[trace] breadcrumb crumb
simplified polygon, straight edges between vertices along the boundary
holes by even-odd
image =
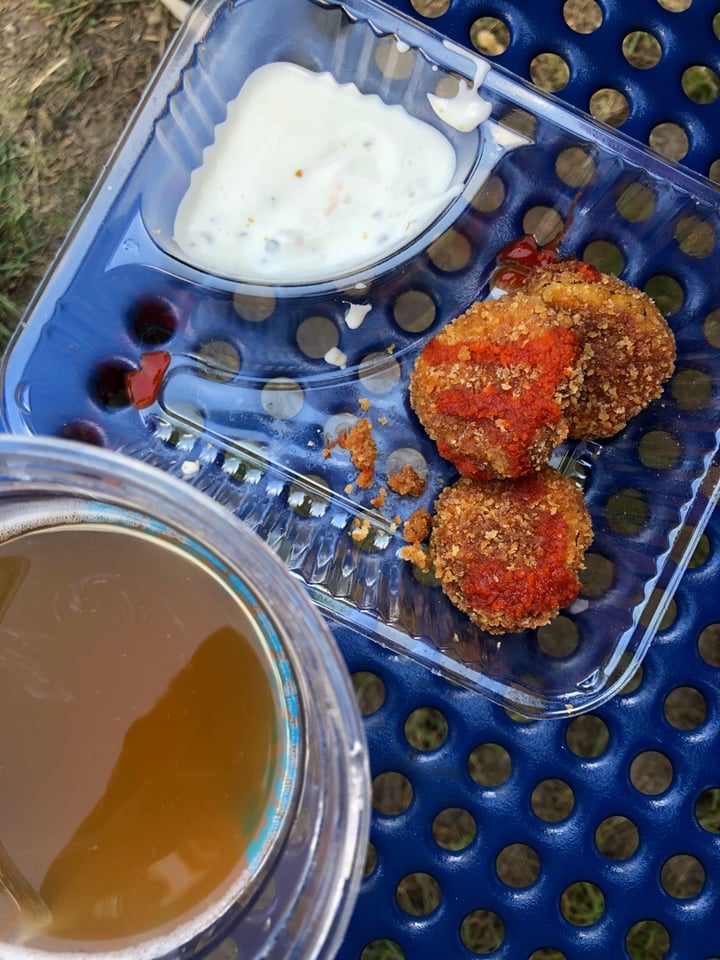
[[[387,494],[387,489],[384,487],[380,487],[377,495],[370,500],[371,505],[377,509],[382,508],[385,502]]]
[[[405,496],[420,497],[425,489],[425,480],[415,470],[410,464],[405,464],[396,472],[388,476],[387,481],[389,486],[392,491],[401,495]]]
[[[332,448],[336,445],[350,452],[351,460],[353,464],[359,472],[357,479],[357,486],[362,489],[366,489],[371,486],[373,480],[377,455],[377,448],[374,440],[371,435],[372,426],[368,418],[361,418],[352,428],[342,434],[335,440],[328,444],[323,452],[324,456],[329,457]]]
[[[413,564],[423,572],[427,572],[430,568],[430,560],[426,551],[418,544],[411,544],[400,549],[399,554],[400,558]]]
[[[356,542],[361,542],[365,540],[369,534],[371,528],[369,518],[364,518],[361,522],[359,519],[355,518],[353,522],[354,526],[350,533],[351,538]]]
[[[419,508],[410,515],[405,521],[403,525],[403,538],[409,543],[413,543],[417,544],[426,541],[430,535],[432,527],[432,517],[428,510],[424,508]]]
[[[409,545],[399,551],[400,558],[412,563],[425,573],[430,569],[430,560],[427,550],[420,545],[429,538],[432,527],[432,518],[429,512],[424,508],[419,508],[404,521],[402,534],[404,539]]]

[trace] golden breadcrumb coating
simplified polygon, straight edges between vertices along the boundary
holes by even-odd
[[[582,386],[578,364],[581,342],[570,315],[547,306],[542,299],[519,293],[473,304],[467,312],[450,322],[428,342],[416,362],[409,383],[410,403],[426,431],[436,443],[441,456],[451,461],[462,475],[478,478],[513,477],[537,470],[547,462],[554,447],[567,436],[566,408]]]
[[[548,306],[569,312],[574,318],[583,346],[580,364],[583,375],[583,386],[572,398],[566,414],[571,438],[598,438],[612,436],[624,428],[629,420],[662,394],[662,385],[673,374],[676,352],[674,337],[664,317],[646,294],[615,277],[602,274],[593,267],[580,261],[565,260],[530,273],[523,288],[527,294],[540,297]]]
[[[578,571],[584,566],[584,554],[592,539],[591,523],[581,490],[570,480],[551,467],[543,467],[538,473],[511,480],[477,480],[462,478],[444,489],[436,499],[429,550],[435,574],[450,601],[486,632],[495,634],[518,631],[546,624],[563,608],[574,600],[580,589]]]

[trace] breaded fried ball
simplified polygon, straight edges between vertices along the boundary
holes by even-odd
[[[417,359],[410,378],[409,393],[412,407],[442,456],[453,463],[461,475],[481,479],[521,476],[546,464],[554,447],[567,436],[568,429],[564,414],[571,398],[580,391],[581,381],[578,364],[581,349],[579,335],[569,314],[546,306],[540,298],[516,292],[494,300],[474,303],[467,312],[453,320],[429,341]]]
[[[615,277],[602,274],[593,267],[580,261],[566,260],[532,272],[523,288],[528,294],[541,297],[547,305],[573,314],[583,345],[583,354],[580,362],[583,375],[583,388],[574,395],[567,415],[570,437],[591,439],[612,436],[624,428],[629,420],[662,394],[662,385],[673,374],[676,351],[674,337],[664,317],[646,294]]]
[[[496,634],[519,631],[544,625],[576,598],[580,587],[578,572],[584,565],[584,554],[592,539],[591,521],[581,491],[573,482],[548,465],[534,474],[511,480],[477,480],[462,478],[442,490],[436,501],[429,550],[435,573],[448,599],[486,632]]]

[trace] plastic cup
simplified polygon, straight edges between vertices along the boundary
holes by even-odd
[[[264,788],[257,797],[242,856],[224,882],[172,922],[160,921],[128,937],[99,937],[83,943],[56,936],[0,883],[0,955],[9,960],[22,957],[151,958],[206,956],[229,957],[332,957],[341,941],[359,886],[369,822],[369,781],[364,734],[348,674],[329,630],[299,584],[257,535],[209,497],[158,469],[120,455],[73,441],[0,435],[0,574],[4,574],[0,620],[0,684],[16,682],[32,695],[60,701],[72,699],[72,669],[61,679],[38,672],[21,654],[45,642],[63,642],[62,637],[37,638],[7,627],[15,591],[28,571],[18,572],[11,555],[30,536],[72,531],[81,546],[93,531],[132,539],[163,568],[166,561],[190,566],[220,590],[240,633],[251,644],[272,701],[274,747]],[[2,772],[0,768],[0,841],[16,873],[36,889],[43,886],[27,867],[24,850],[13,833],[13,810],[3,806]],[[0,747],[17,733],[16,717],[4,717],[0,701]],[[44,764],[43,743],[38,741],[36,755],[24,757],[29,769]],[[42,796],[38,808],[52,821],[54,796]],[[60,604],[62,598],[38,592],[38,605]],[[166,636],[157,640],[157,650],[174,642],[171,622]],[[182,609],[184,582],[177,582],[177,609]],[[153,642],[147,642],[147,664],[153,663]],[[174,749],[170,730],[167,751]]]

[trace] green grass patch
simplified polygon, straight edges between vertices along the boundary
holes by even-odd
[[[32,167],[9,135],[3,133],[0,137],[0,207],[2,211],[3,229],[0,233],[0,338],[5,342],[21,313],[21,305],[15,296],[20,280],[33,269],[36,257],[43,244],[37,238],[33,210],[27,198],[27,183],[33,172]]]

